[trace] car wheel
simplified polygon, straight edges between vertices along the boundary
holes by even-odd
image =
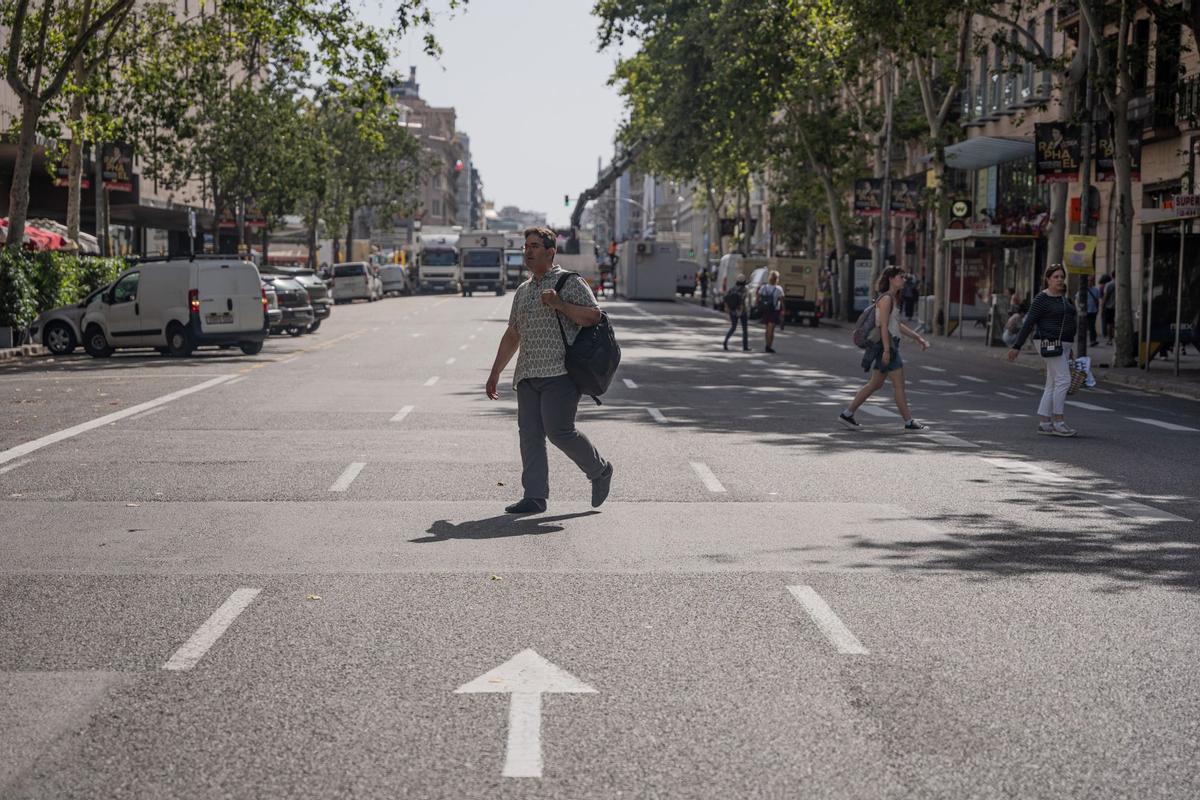
[[[240,343],[239,346],[242,352],[246,355],[256,355],[260,353],[263,348],[263,341],[246,341]]]
[[[43,343],[55,356],[67,355],[73,352],[77,345],[75,336],[70,326],[64,322],[56,321],[49,324],[43,332]]]
[[[109,345],[102,329],[97,325],[92,325],[85,331],[83,344],[86,352],[91,356],[95,358],[106,358],[112,355],[114,349]]]
[[[166,345],[169,355],[177,357],[189,357],[195,349],[195,345],[189,332],[181,323],[175,322],[168,327],[166,337]]]
[[[311,334],[316,332],[320,327],[322,320],[316,320],[308,327],[307,332]]]

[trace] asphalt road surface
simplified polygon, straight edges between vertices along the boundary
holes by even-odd
[[[339,308],[316,336],[272,338],[258,357],[210,349],[185,360],[126,353],[102,362],[80,356],[0,366],[0,797],[9,798],[593,798],[630,797],[989,798],[1180,798],[1200,796],[1200,403],[1113,387],[1081,392],[1067,409],[1075,440],[1034,434],[1040,372],[971,354],[903,347],[912,407],[929,432],[904,433],[887,388],[858,415],[866,430],[844,431],[835,418],[864,376],[846,329],[789,327],[770,356],[753,330],[754,353],[723,352],[724,318],[690,304],[607,302],[625,354],[604,405],[581,404],[579,425],[617,469],[609,502],[593,511],[586,479],[551,447],[551,505],[543,516],[508,518],[502,508],[521,495],[514,392],[490,402],[482,391],[513,297],[406,297]]]

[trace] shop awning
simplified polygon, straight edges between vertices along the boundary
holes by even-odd
[[[1035,146],[1032,140],[1009,137],[980,136],[967,139],[945,148],[946,165],[950,168],[961,170],[976,170],[1009,162],[1035,155]],[[928,154],[921,159],[927,163],[932,160],[932,154]]]

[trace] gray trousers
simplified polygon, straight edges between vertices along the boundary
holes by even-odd
[[[596,480],[608,466],[587,438],[576,430],[575,419],[581,394],[567,374],[549,378],[526,378],[517,385],[518,416],[524,497],[543,499],[549,498],[549,482],[546,443],[547,437],[581,469],[589,480]]]

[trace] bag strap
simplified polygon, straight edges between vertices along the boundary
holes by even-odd
[[[561,295],[561,290],[571,276],[582,278],[577,272],[565,272],[556,283],[555,292]],[[555,315],[556,321],[560,330],[560,334],[564,347],[565,351],[569,346],[565,337],[565,331],[562,325],[560,313],[556,310]]]

